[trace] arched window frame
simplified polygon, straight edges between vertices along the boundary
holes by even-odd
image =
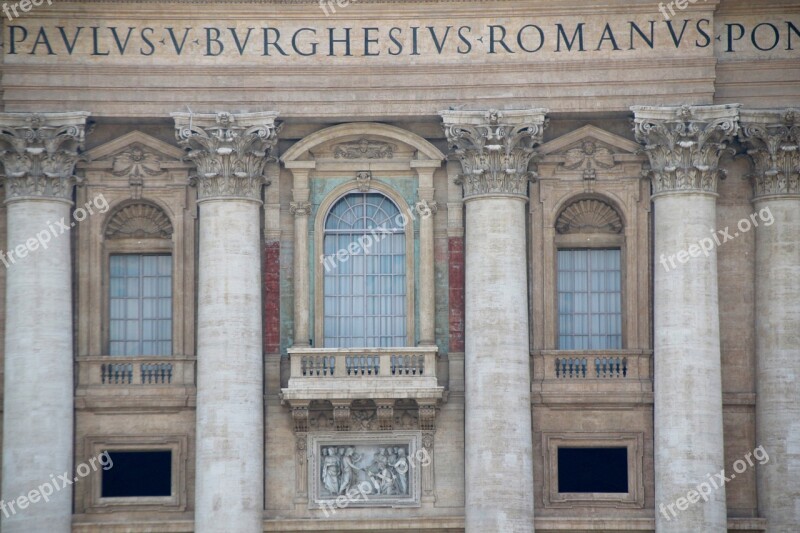
[[[177,353],[176,339],[179,339],[182,330],[181,315],[175,312],[180,308],[177,304],[176,295],[178,291],[175,282],[181,275],[181,263],[175,255],[175,223],[169,212],[168,208],[154,199],[130,199],[112,205],[106,214],[102,224],[102,250],[101,255],[102,269],[102,328],[101,337],[102,353],[107,355],[111,353],[110,347],[111,337],[110,333],[111,269],[111,255],[171,255],[171,320],[172,324],[170,353],[155,355],[151,357],[171,356]],[[106,232],[108,225],[119,212],[133,205],[146,205],[154,207],[163,213],[170,221],[172,231],[169,238],[157,237],[138,237],[134,236],[117,238],[108,238]],[[121,356],[124,357],[134,357],[141,354]]]
[[[316,347],[324,347],[324,266],[319,259],[324,252],[325,221],[332,207],[345,196],[351,193],[364,193],[351,182],[342,185],[333,190],[321,203],[316,212],[314,223],[314,250],[312,256],[314,263],[314,338]],[[415,326],[416,319],[415,292],[415,230],[416,220],[411,220],[404,228],[405,232],[406,282],[406,346],[414,346],[416,337]],[[385,195],[396,205],[400,212],[406,214],[412,213],[418,221],[418,216],[400,194],[374,177],[368,191]]]
[[[593,200],[605,204],[615,211],[622,228],[617,233],[605,232],[578,231],[566,233],[554,231],[552,261],[550,266],[554,283],[552,293],[553,327],[553,345],[556,349],[567,350],[560,346],[559,305],[559,281],[558,252],[562,250],[585,250],[620,249],[620,302],[621,324],[621,344],[617,350],[623,350],[628,348],[627,321],[627,274],[628,255],[626,237],[626,222],[622,211],[614,200],[604,195],[596,193],[573,195],[564,200],[555,211],[555,217],[552,223],[555,228],[566,209],[575,204],[584,200]],[[590,348],[589,351],[595,350],[606,351],[610,350],[603,348]]]

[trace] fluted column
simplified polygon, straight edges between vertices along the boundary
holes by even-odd
[[[708,533],[725,533],[727,520],[724,486],[711,490],[707,497],[680,509],[675,502],[685,502],[688,494],[724,468],[723,425],[716,248],[710,236],[716,225],[717,182],[722,172],[717,165],[727,148],[726,144],[738,129],[738,106],[683,106],[679,107],[634,107],[636,139],[643,144],[650,160],[655,222],[654,249],[656,264],[654,268],[655,448],[655,466],[656,528],[659,533],[697,531]]]
[[[436,169],[442,165],[440,161],[416,161],[411,164],[416,167],[419,185],[418,190],[419,202],[424,204],[428,208],[423,210],[420,220],[420,276],[419,283],[420,345],[436,345],[435,326],[435,263],[434,218],[438,208],[434,198],[433,175]]]
[[[545,110],[532,109],[521,111],[445,111],[441,113],[447,139],[453,150],[451,155],[461,162],[462,172],[460,176],[466,208],[466,245],[465,436],[466,473],[466,533],[534,532],[533,474],[526,237],[526,204],[528,196],[529,165],[546,123]]]
[[[79,158],[78,150],[83,143],[85,123],[89,113],[57,113],[35,114],[1,113],[0,118],[0,141],[6,193],[8,237],[6,251],[0,252],[0,259],[6,269],[4,401],[2,461],[2,497],[6,504],[0,518],[3,533],[42,531],[67,533],[71,531],[72,487],[68,485],[51,495],[48,502],[41,500],[20,507],[18,500],[59,475],[73,476],[73,356],[70,233],[61,229],[55,234],[49,229],[61,223],[70,226],[75,164]]]
[[[262,354],[260,210],[262,188],[265,183],[264,169],[276,140],[276,113],[220,114],[195,115],[174,113],[178,142],[187,149],[187,158],[196,163],[200,228],[199,245],[196,465],[195,531],[199,533],[259,533],[263,530],[264,476],[263,358]]]
[[[798,425],[800,418],[800,387],[797,382],[800,372],[800,111],[794,110],[741,111],[742,130],[740,136],[754,162],[753,184],[754,192],[753,204],[758,216],[755,232],[756,242],[756,358],[757,362],[756,443],[764,448],[770,460],[756,469],[759,514],[768,520],[767,530],[776,533],[794,533],[800,523],[800,481],[797,470],[800,460]]]

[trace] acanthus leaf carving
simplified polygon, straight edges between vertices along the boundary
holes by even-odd
[[[84,143],[88,113],[48,113],[42,114],[0,113],[0,159],[3,164],[7,189],[6,198],[11,199],[26,197],[41,197],[61,199],[71,201],[73,187],[79,180],[74,174],[75,165],[82,157],[80,151]]]
[[[462,185],[465,199],[481,195],[500,194],[527,197],[527,183],[537,175],[527,167],[536,156],[535,148],[541,141],[547,122],[543,108],[520,111],[472,111],[450,110],[441,112],[445,134],[452,151],[451,156],[461,162],[462,171],[457,182]]]
[[[267,163],[277,160],[271,154],[276,143],[280,124],[275,122],[277,112],[236,114],[224,113],[196,115],[189,113],[172,113],[176,123],[176,135],[178,142],[187,152],[185,158],[196,165],[197,171],[194,181],[198,187],[199,200],[222,197],[260,200],[261,189],[267,182],[264,172]]]
[[[631,109],[635,112],[634,129],[636,140],[645,145],[643,151],[648,155],[650,163],[649,175],[652,179],[653,194],[681,192],[699,192],[716,193],[718,180],[724,178],[725,173],[718,165],[723,153],[734,153],[728,144],[739,130],[739,105],[733,105],[662,107],[636,106]]]
[[[756,199],[769,196],[781,196],[800,195],[800,112],[793,109],[781,110],[741,111],[742,126],[739,136],[754,164],[753,181],[754,195]]]

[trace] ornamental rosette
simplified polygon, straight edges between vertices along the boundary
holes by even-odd
[[[176,126],[176,137],[179,144],[187,151],[185,159],[194,162],[198,173],[191,179],[198,185],[198,199],[233,198],[260,200],[262,187],[269,183],[264,174],[267,163],[277,160],[271,154],[276,143],[280,124],[276,123],[277,112],[261,112],[240,114],[221,113],[211,114],[172,113]]]
[[[30,197],[41,198],[51,198],[71,201],[73,187],[79,180],[74,174],[75,165],[81,158],[81,151],[85,138],[86,119],[91,113],[83,112],[34,114],[22,113],[0,113],[0,159],[3,163],[7,202]]]
[[[718,166],[721,157],[725,152],[735,153],[728,145],[739,129],[739,105],[728,105],[654,107],[648,106],[636,106],[631,108],[635,115],[634,128],[636,140],[644,145],[644,151],[650,159],[650,168],[647,174],[652,180],[653,196],[664,193],[690,193],[695,192],[716,193],[718,180],[725,177],[725,171]]]
[[[754,171],[751,177],[753,181],[754,199],[777,196],[800,196],[800,110],[790,109],[781,110],[758,110],[752,111],[742,110],[741,115],[741,129],[739,136],[754,164]]]
[[[537,175],[528,166],[536,155],[535,147],[541,143],[543,132],[548,122],[545,109],[529,109],[525,110],[508,110],[470,111],[452,110],[439,112],[444,122],[443,126],[448,143],[451,147],[451,156],[459,160],[463,169],[457,181],[463,186],[464,199],[485,195],[507,195],[527,198],[527,186],[529,181]]]

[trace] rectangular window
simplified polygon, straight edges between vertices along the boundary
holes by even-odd
[[[588,448],[582,448],[558,447],[558,493],[628,493],[628,447]]]
[[[619,249],[558,249],[558,279],[559,349],[565,350],[622,349],[621,277],[620,258],[621,254]]]
[[[114,466],[102,471],[101,492],[101,497],[105,498],[118,497],[168,497],[172,495],[172,450],[160,450],[158,451],[107,451]]]
[[[109,326],[110,354],[131,356],[142,355],[172,355],[172,260],[170,255],[146,255],[126,254],[110,256],[110,321]]]

